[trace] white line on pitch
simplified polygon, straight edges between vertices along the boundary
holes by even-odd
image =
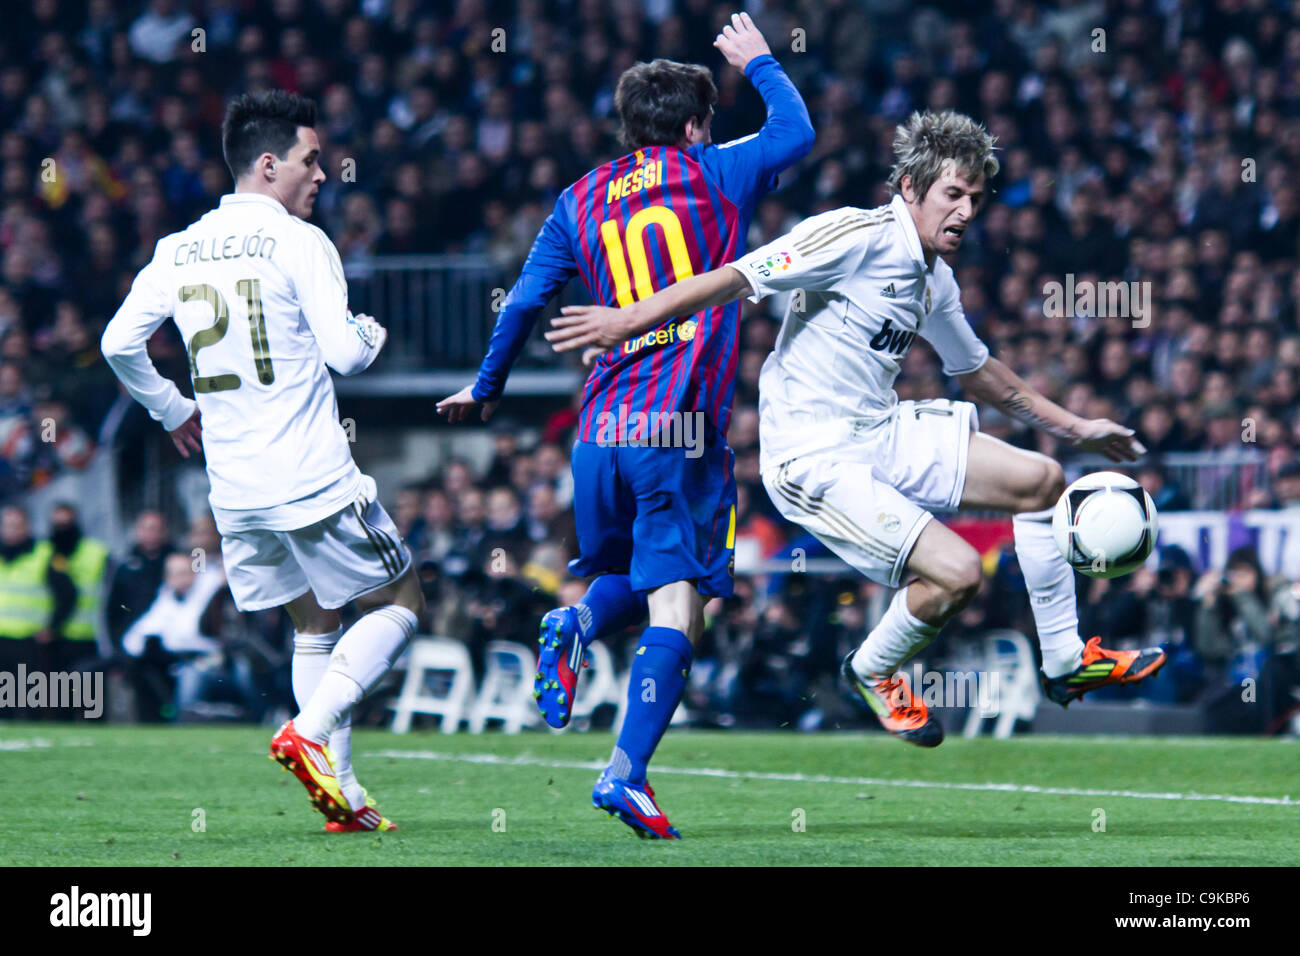
[[[1123,797],[1139,799],[1201,801],[1287,806],[1300,806],[1300,801],[1287,796],[1279,797],[1189,793],[1165,793],[1113,790],[1050,787],[997,783],[955,783],[951,782],[895,779],[726,770],[713,768],[674,768],[655,765],[654,775],[678,775],[736,779],[897,787],[925,789],[1000,792],[1046,795],[1102,797]],[[533,766],[558,769],[604,770],[604,761],[593,762],[546,760],[527,756],[507,757],[491,754],[457,754],[422,751],[384,750],[373,755],[380,757],[508,766]]]

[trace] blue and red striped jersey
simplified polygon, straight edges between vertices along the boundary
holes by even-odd
[[[594,302],[622,306],[647,297],[674,282],[714,269],[736,257],[741,238],[739,209],[709,176],[697,157],[677,147],[659,146],[641,150],[594,170],[574,185],[567,199],[574,226],[579,274]],[[583,441],[647,440],[675,412],[702,411],[721,433],[726,433],[734,387],[739,302],[677,317],[601,355],[587,379],[578,435]]]
[[[743,255],[747,229],[758,199],[776,185],[777,174],[809,152],[814,135],[804,103],[775,59],[765,55],[752,61],[745,70],[768,106],[768,118],[760,132],[722,145],[649,146],[596,168],[564,191],[536,240],[517,283],[506,298],[473,391],[480,402],[500,398],[507,374],[545,303],[571,278],[579,275],[595,303],[619,307],[644,298],[677,281],[721,266]],[[701,411],[723,435],[729,423],[737,360],[739,302],[675,318],[600,356],[586,382],[578,438],[587,441],[637,441],[649,438],[670,414]]]

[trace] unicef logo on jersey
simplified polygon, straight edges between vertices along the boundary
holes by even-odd
[[[665,345],[680,342],[690,342],[695,338],[698,324],[695,319],[687,319],[658,330],[650,332],[627,341],[623,343],[622,352],[626,355],[637,351],[647,346],[656,345]]]
[[[879,332],[871,339],[869,344],[872,349],[885,352],[898,357],[905,355],[917,333],[892,327],[892,320],[887,319]]]

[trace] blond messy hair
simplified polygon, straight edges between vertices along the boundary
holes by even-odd
[[[893,149],[896,159],[888,182],[893,194],[901,193],[901,178],[906,175],[911,177],[912,187],[918,199],[922,201],[940,175],[945,161],[953,161],[958,172],[972,180],[982,173],[986,182],[997,174],[1001,164],[994,155],[995,137],[969,116],[949,110],[941,112],[914,112],[905,123],[896,127]]]

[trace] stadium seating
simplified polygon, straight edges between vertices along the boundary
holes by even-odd
[[[402,688],[393,704],[394,714],[391,730],[396,733],[408,733],[414,714],[430,714],[440,716],[440,728],[443,733],[455,733],[470,710],[474,699],[474,675],[471,660],[464,644],[444,637],[416,636],[407,651],[407,672]],[[445,688],[432,693],[425,680],[427,673],[432,671],[451,675]]]

